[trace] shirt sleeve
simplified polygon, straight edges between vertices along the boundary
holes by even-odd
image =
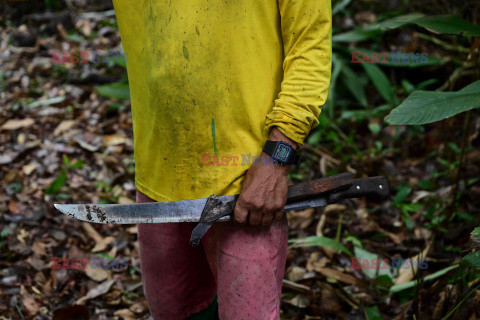
[[[266,123],[268,130],[275,125],[281,132],[301,146],[306,136],[317,124],[321,109],[327,98],[331,72],[332,48],[332,17],[330,0],[278,0],[279,9],[281,18],[281,27],[284,51],[284,60],[283,67],[284,75],[280,92],[272,110],[266,117]]]

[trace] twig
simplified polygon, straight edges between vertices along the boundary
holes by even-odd
[[[338,243],[340,240],[342,225],[343,214],[340,214],[339,219],[337,226],[336,238],[335,239]]]
[[[303,148],[305,149],[313,152],[319,156],[324,158],[328,161],[332,163],[337,165],[341,164],[341,161],[334,158],[325,152],[317,148],[307,144],[304,144]]]
[[[463,63],[465,64],[461,66],[454,70],[445,83],[436,90],[437,91],[443,91],[449,87],[453,87],[454,83],[463,75],[465,75],[464,71],[471,67],[475,66],[475,64],[473,63]]]
[[[429,41],[434,43],[435,44],[440,46],[447,50],[460,52],[463,53],[469,53],[470,49],[459,46],[456,46],[448,43],[444,41],[438,39],[421,33],[417,33],[418,37],[421,39]]]

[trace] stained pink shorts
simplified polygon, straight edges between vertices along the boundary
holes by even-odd
[[[286,257],[288,230],[287,221],[285,217],[282,221],[276,221],[269,227],[242,226],[231,222],[216,223],[207,233],[202,240],[202,245],[198,247],[190,247],[189,240],[194,223],[140,224],[138,231],[140,246],[141,269],[145,295],[149,304],[151,313],[155,320],[180,320],[204,309],[218,296],[219,316],[221,320],[268,320],[279,319],[279,309]],[[154,201],[137,191],[137,203]]]

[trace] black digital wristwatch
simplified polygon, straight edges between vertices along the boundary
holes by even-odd
[[[279,141],[273,141],[267,140],[264,146],[263,151],[271,157],[275,161],[281,164],[299,164],[301,157],[297,155],[296,150],[289,144],[285,142]]]

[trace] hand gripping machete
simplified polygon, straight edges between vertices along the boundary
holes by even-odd
[[[199,244],[201,239],[213,223],[233,220],[233,213],[238,195],[220,196],[212,195],[208,198],[176,201],[129,204],[55,204],[56,208],[63,213],[77,219],[89,222],[109,224],[173,223],[182,222],[198,222],[197,226],[193,229],[190,243],[195,246]],[[319,207],[334,203],[347,198],[367,197],[375,200],[381,200],[387,198],[390,192],[387,179],[383,176],[354,179],[349,172],[290,186],[284,211],[301,210],[308,208]]]

